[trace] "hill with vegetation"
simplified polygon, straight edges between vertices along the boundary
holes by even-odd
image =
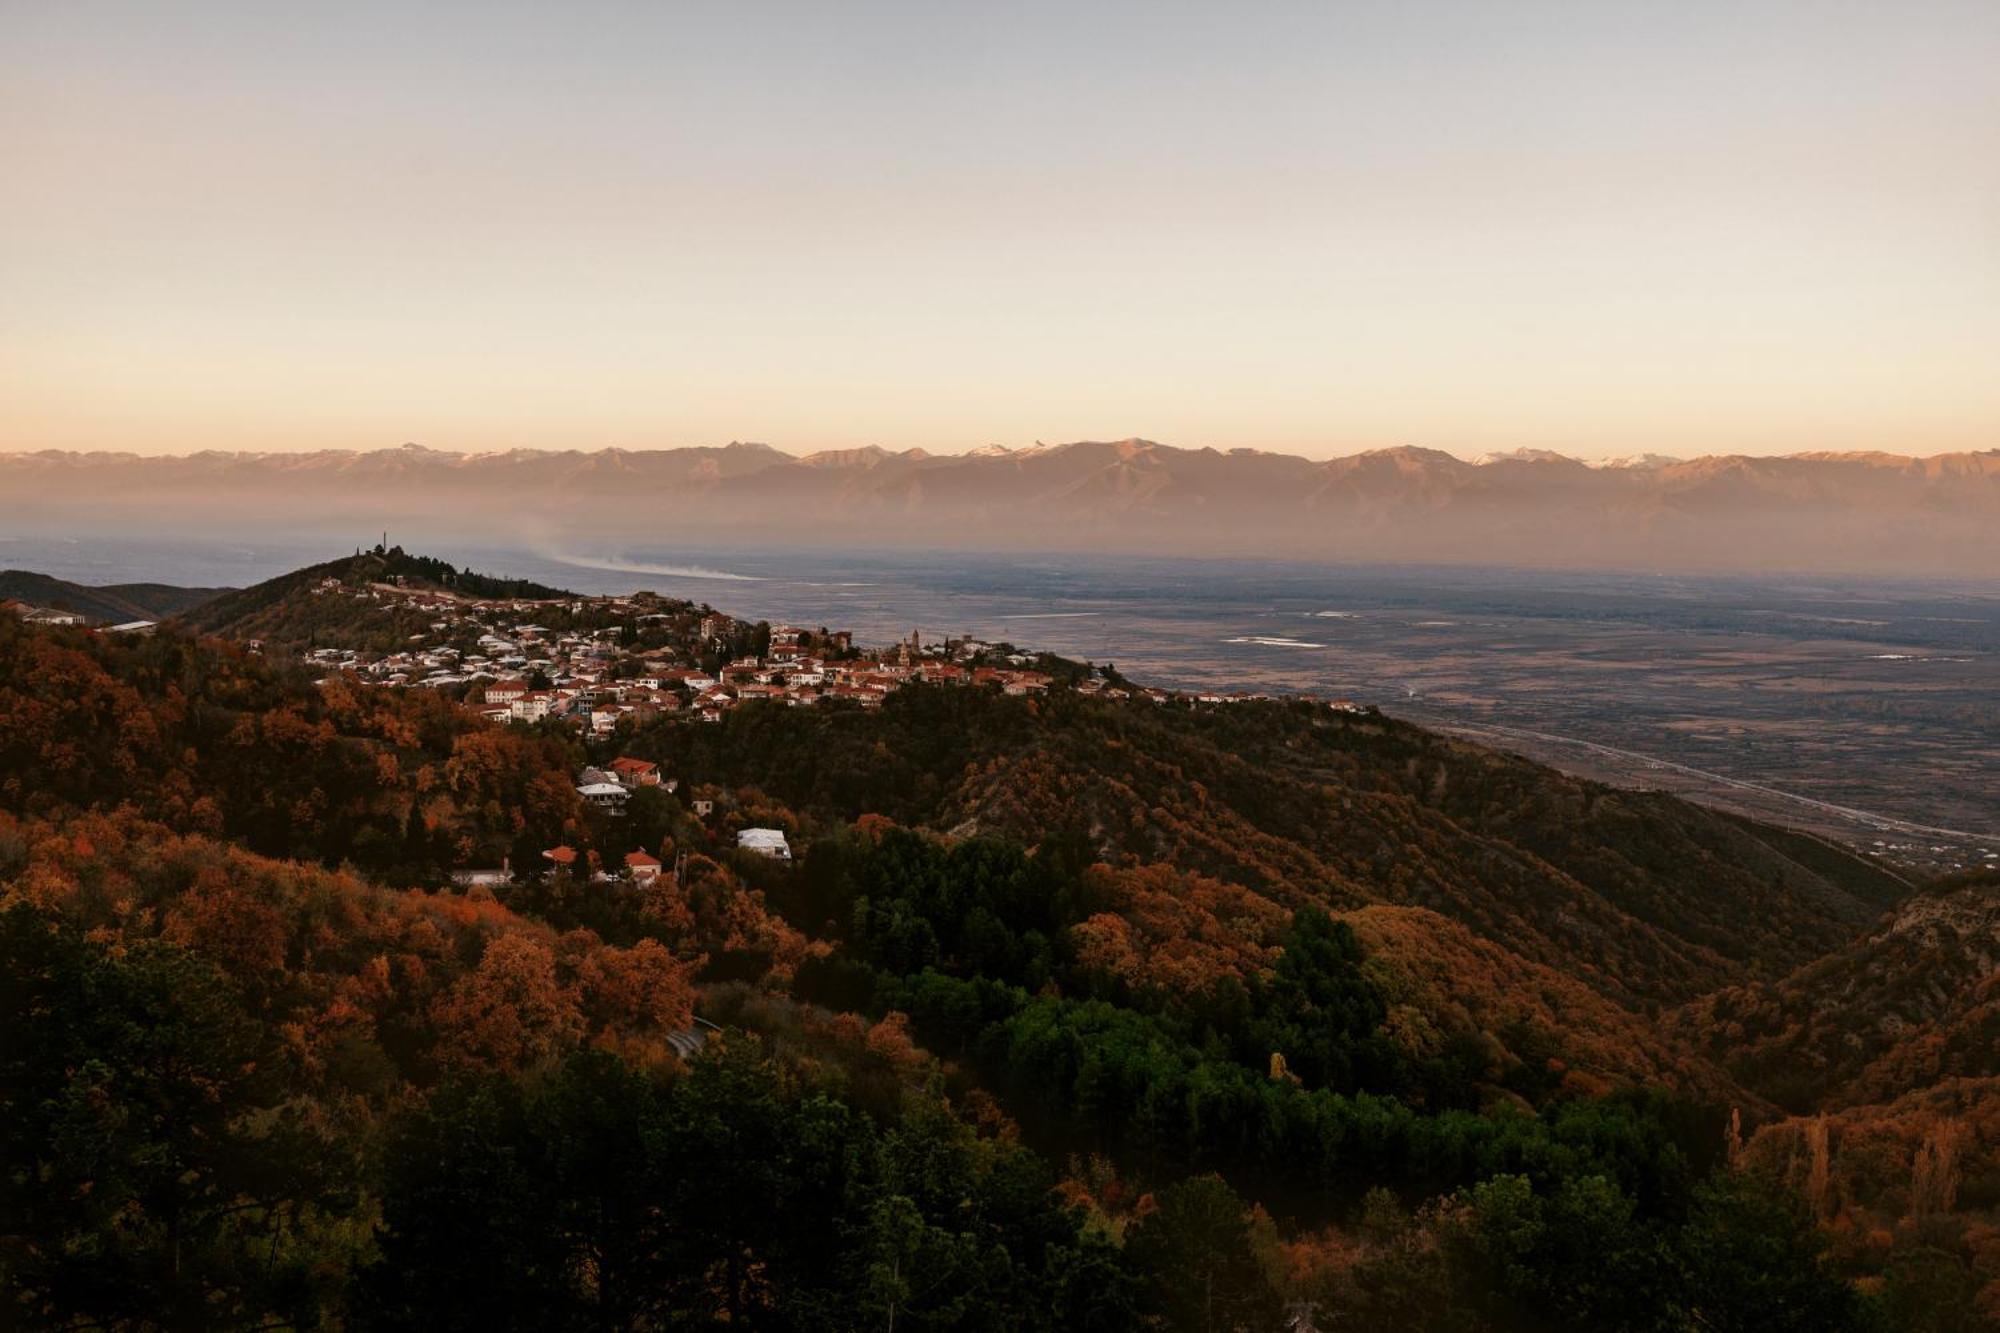
[[[78,584],[31,571],[0,570],[0,601],[14,600],[32,607],[71,611],[98,622],[117,624],[141,620],[160,620],[187,612],[236,590],[225,588],[190,588],[154,583],[135,583],[95,586]]]
[[[0,1233],[0,1309],[20,1327],[1280,1329],[1290,1322],[1421,1329],[1969,1328],[2000,1310],[1992,1050],[1950,1043],[1982,1029],[1978,998],[1904,1013],[1956,1055],[1880,1077],[1894,1046],[1828,1068],[1809,1105],[1769,1078],[1790,1047],[1747,1062],[1693,1018],[1729,995],[1782,997],[1828,966],[1857,1015],[1904,992],[1866,988],[1947,943],[1978,964],[1969,884],[1919,894],[1841,849],[1655,796],[1613,791],[1378,717],[1303,702],[1208,705],[906,686],[879,707],[740,705],[717,724],[661,721],[594,742],[561,727],[493,726],[431,691],[374,689],[174,628],[139,640],[0,617]],[[659,761],[679,789],[637,788],[620,817],[580,800],[574,775],[621,752]],[[422,572],[366,563],[291,585],[369,587]],[[736,849],[742,827],[784,828],[797,859],[779,863]],[[465,889],[453,874],[506,861],[512,880]],[[639,848],[668,867],[655,878],[621,873]]]
[[[1699,1001],[1681,1018],[1688,1033],[1749,1085],[1792,1110],[1888,1101],[1950,1079],[1991,1075],[2000,1042],[2000,872],[1986,871],[1946,878],[1903,901],[1873,932],[1779,980],[1724,989]]]
[[[1314,903],[1335,908],[1380,903],[1429,908],[1626,1004],[1674,1004],[1731,982],[1779,976],[1851,938],[1907,890],[1902,881],[1860,858],[1812,839],[1734,819],[1663,795],[1618,791],[1388,718],[1295,701],[1149,706],[1063,694],[1032,702],[942,688],[901,690],[875,716],[837,709],[740,708],[713,729],[660,725],[630,738],[628,747],[697,781],[758,788],[793,810],[841,822],[869,812],[963,837],[978,834],[1035,842],[1049,829],[1078,830],[1111,863],[1166,863],[1243,886],[1288,909]]]
[[[242,641],[254,640],[285,649],[327,642],[383,649],[398,647],[429,630],[437,613],[403,594],[428,592],[450,600],[558,601],[575,597],[574,593],[529,581],[483,575],[434,558],[410,555],[399,548],[377,548],[294,571],[214,598],[180,616],[179,623],[191,631]]]

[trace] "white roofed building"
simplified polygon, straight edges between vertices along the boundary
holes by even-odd
[[[775,859],[791,860],[791,851],[786,836],[782,830],[770,828],[745,828],[738,833],[738,847],[743,850],[750,851]]]
[[[615,782],[595,782],[577,787],[578,794],[587,802],[615,813],[621,813],[630,794],[624,787]]]

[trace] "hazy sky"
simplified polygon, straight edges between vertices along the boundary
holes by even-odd
[[[1585,454],[1876,447],[1912,453],[2000,445],[2000,0],[1350,3],[543,3],[0,2],[0,448],[660,447],[756,438],[793,450],[872,444],[933,448],[1128,436],[1328,455],[1399,442],[1476,453],[1531,444]]]

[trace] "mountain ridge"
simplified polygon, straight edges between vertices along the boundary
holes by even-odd
[[[1487,452],[1469,459],[1436,447],[1408,444],[1388,445],[1320,458],[1247,446],[1177,446],[1135,435],[1015,446],[993,443],[955,452],[913,447],[897,451],[878,445],[826,448],[797,454],[760,441],[731,441],[725,444],[642,448],[606,445],[597,449],[513,447],[493,450],[438,449],[413,442],[370,449],[264,450],[201,449],[178,453],[142,453],[125,450],[0,450],[0,459],[157,461],[231,459],[303,460],[389,456],[474,462],[509,458],[729,454],[793,462],[813,459],[865,463],[889,457],[934,463],[983,458],[1022,459],[1087,449],[1116,449],[1131,453],[1151,451],[1231,457],[1281,458],[1319,465],[1379,455],[1422,455],[1473,467],[1522,462],[1576,463],[1598,470],[1621,470],[1638,465],[1663,466],[1719,460],[1774,461],[1841,461],[1898,466],[1942,460],[1991,460],[1990,467],[2000,471],[2000,446],[1979,450],[1956,450],[1924,455],[1877,449],[1801,450],[1780,454],[1713,453],[1684,456],[1649,453],[1591,458],[1530,446]]]
[[[494,521],[626,540],[670,530],[705,540],[720,536],[1001,548],[1115,549],[1323,559],[1604,567],[1804,569],[1978,577],[2000,574],[2000,449],[1928,455],[1815,451],[1768,457],[1735,454],[1590,462],[1532,448],[1472,460],[1407,444],[1326,459],[1242,449],[1183,448],[1134,437],[943,454],[869,446],[796,455],[756,442],[674,449],[439,451],[413,445],[372,451],[224,452],[152,456],[54,451],[0,454],[0,518],[61,515],[189,528],[227,519],[244,531],[398,522],[440,532],[489,530]]]

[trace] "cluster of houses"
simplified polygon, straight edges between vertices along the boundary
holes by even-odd
[[[1029,656],[967,636],[925,642],[917,632],[887,648],[855,650],[851,633],[780,625],[769,629],[767,641],[745,623],[715,612],[650,598],[586,598],[561,603],[469,600],[448,594],[377,587],[367,592],[439,616],[407,648],[381,653],[323,646],[306,653],[307,661],[328,674],[343,673],[385,686],[446,690],[492,722],[533,724],[555,719],[596,737],[610,735],[622,721],[645,723],[666,715],[716,723],[733,707],[759,700],[803,707],[834,699],[871,709],[909,683],[993,688],[1017,696],[1041,695],[1056,682]],[[1160,702],[1232,703],[1268,695],[1169,690],[1089,677],[1070,683],[1077,693]],[[537,616],[587,626],[556,631],[537,622]],[[607,788],[593,799],[616,801]]]
[[[634,794],[649,787],[669,794],[677,791],[679,780],[663,775],[657,763],[629,756],[621,756],[602,766],[586,766],[575,776],[576,791],[585,802],[613,817],[623,817]],[[603,866],[588,871],[593,882],[608,883],[622,878],[643,889],[677,873],[643,848],[624,854],[622,868]],[[792,848],[783,829],[751,826],[737,831],[736,844],[739,850],[786,862],[792,860]],[[514,882],[514,869],[504,863],[497,869],[463,869],[453,873],[453,881],[465,889],[476,886],[495,887]],[[542,871],[584,874],[579,851],[566,845],[542,851]],[[714,802],[695,798],[688,806],[698,818],[707,819],[714,814]]]
[[[660,660],[643,661],[640,674],[608,682],[552,680],[539,690],[517,676],[485,685],[478,710],[495,721],[538,721],[548,717],[567,718],[596,732],[610,731],[621,716],[636,715],[641,720],[664,713],[680,713],[703,722],[717,722],[729,710],[745,702],[761,700],[806,707],[824,700],[842,700],[873,708],[898,689],[913,682],[954,685],[993,685],[1012,695],[1043,694],[1053,682],[1046,673],[1028,669],[969,665],[951,659],[942,648],[912,650],[907,644],[894,654],[824,657],[797,647],[797,637],[806,632],[782,626],[772,631],[770,650],[762,657],[743,656],[712,670]]]
[[[375,588],[362,594],[439,616],[405,648],[379,653],[351,647],[317,647],[304,654],[307,663],[330,676],[338,673],[385,686],[439,690],[460,698],[491,721],[531,723],[557,717],[599,735],[610,732],[622,717],[642,721],[683,708],[687,692],[664,678],[664,673],[687,668],[705,645],[695,631],[671,633],[689,617],[648,596],[573,599],[562,603],[465,599],[442,593]],[[534,622],[558,609],[563,620],[589,622],[588,627],[558,630]],[[656,646],[636,653],[628,640],[637,632]],[[700,634],[732,621],[711,616],[702,620]],[[323,591],[356,594],[335,579]]]
[[[341,592],[380,600],[393,597],[401,608],[436,615],[424,630],[410,635],[407,648],[375,653],[354,647],[317,647],[305,653],[306,662],[323,670],[347,672],[372,683],[454,691],[522,673],[556,673],[568,680],[598,680],[608,665],[623,655],[619,642],[624,625],[673,620],[673,615],[624,598],[591,598],[556,604],[528,601],[478,601],[418,590],[348,589],[331,578],[321,593]],[[534,616],[559,606],[572,617],[588,613],[596,628],[559,632],[532,622]]]
[[[925,645],[916,634],[886,651],[856,653],[850,632],[815,632],[787,624],[770,629],[767,650],[706,667],[699,664],[716,646],[743,638],[748,626],[711,612],[678,641],[637,648],[629,644],[627,626],[674,618],[621,599],[587,599],[604,627],[557,632],[528,619],[539,603],[473,603],[443,598],[435,609],[445,614],[408,648],[376,654],[354,648],[318,647],[304,654],[308,663],[328,674],[345,673],[374,684],[450,691],[490,721],[533,723],[556,718],[596,736],[611,733],[622,719],[642,723],[670,713],[713,723],[742,702],[771,699],[795,707],[834,698],[870,708],[907,683],[992,686],[1014,695],[1043,694],[1053,682],[1047,673],[1031,669],[1023,655],[997,666],[984,660],[990,646],[968,637]]]
[[[577,774],[576,789],[581,799],[613,816],[622,816],[634,792],[653,787],[670,794],[678,789],[678,780],[664,776],[655,762],[622,755],[602,767],[587,766]],[[741,829],[736,836],[739,849],[789,862],[792,854],[786,834],[778,828],[754,827]],[[660,859],[641,849],[624,855],[624,874],[641,888],[655,883],[665,870]],[[572,848],[558,846],[542,853],[552,869],[573,869],[577,855]],[[695,800],[691,806],[697,817],[708,818],[715,808],[709,800]],[[600,879],[616,878],[607,869],[597,872]]]

